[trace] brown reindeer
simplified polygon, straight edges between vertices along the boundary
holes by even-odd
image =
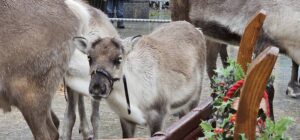
[[[58,129],[59,121],[55,115],[51,110],[51,105],[52,99],[64,74],[68,68],[68,63],[74,50],[74,45],[72,40],[74,36],[79,36],[86,26],[86,18],[85,13],[78,12],[74,12],[74,5],[78,5],[72,0],[45,0],[41,1],[37,0],[15,1],[5,0],[0,2],[0,57],[0,107],[6,112],[11,110],[11,106],[17,107],[21,112],[30,128],[35,139],[40,140],[53,140],[59,138]]]
[[[205,65],[206,53],[205,39],[201,31],[196,30],[195,27],[187,22],[179,21],[165,24],[156,29],[148,35],[143,36],[134,41],[133,46],[123,46],[117,39],[108,37],[99,39],[93,42],[89,42],[82,38],[77,38],[75,41],[82,46],[76,45],[79,49],[88,54],[90,64],[91,80],[89,88],[90,93],[94,99],[98,99],[105,98],[112,109],[120,116],[123,133],[123,137],[133,137],[135,130],[136,124],[144,125],[148,125],[152,134],[162,129],[165,116],[170,113],[183,115],[198,104],[202,87],[202,83]],[[126,80],[129,96],[131,108],[131,113],[128,115],[125,97],[123,82],[125,82],[124,76],[126,76]]]
[[[226,44],[217,42],[212,40],[206,40],[207,51],[207,55],[206,64],[207,65],[206,69],[208,76],[212,82],[212,79],[215,74],[214,70],[216,69],[216,64],[218,56],[219,54],[223,65],[223,67],[225,67],[229,64],[227,64],[228,59],[227,46]],[[191,22],[188,14],[189,12],[189,7],[184,7],[187,6],[188,6],[188,1],[171,1],[171,17],[172,21],[177,21],[184,20],[190,22]]]
[[[171,0],[172,10],[172,16],[176,16],[187,19],[192,22],[195,26],[200,27],[207,38],[217,41],[235,45],[239,43],[241,34],[249,19],[249,18],[262,9],[266,11],[268,15],[266,19],[260,36],[257,43],[256,53],[261,52],[266,46],[270,45],[277,46],[281,52],[287,55],[292,59],[293,63],[291,78],[287,91],[291,96],[295,97],[300,93],[300,89],[298,75],[298,67],[300,63],[300,43],[298,38],[300,37],[300,26],[298,19],[300,18],[299,9],[300,1],[296,0],[279,0],[275,1],[269,0]]]

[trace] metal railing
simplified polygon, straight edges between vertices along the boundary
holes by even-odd
[[[140,19],[126,18],[110,18],[111,21],[117,21],[132,22],[150,22],[163,23],[167,23],[172,21],[169,19]]]

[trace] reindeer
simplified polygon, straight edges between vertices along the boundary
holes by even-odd
[[[62,1],[64,0],[44,0],[42,1],[30,0],[24,1],[0,1],[0,49],[1,47],[0,56],[0,107],[6,112],[11,111],[11,106],[17,107],[21,112],[30,128],[35,139],[40,140],[51,140],[59,138],[58,128],[59,126],[59,121],[55,114],[51,109],[52,99],[61,80],[64,74],[67,70],[69,61],[75,48],[72,39],[74,36],[78,36],[85,24],[84,18],[86,18],[84,13],[74,13],[72,10],[72,5],[76,5],[76,2],[72,0]],[[83,18],[79,18],[80,15],[84,15]]]
[[[84,96],[90,97],[89,91],[88,89],[90,81],[89,66],[88,60],[86,55],[79,50],[77,48],[72,56],[69,64],[69,68],[65,77],[65,82],[67,90],[67,98],[68,100],[64,118],[64,126],[62,130],[62,139],[71,139],[72,135],[72,130],[76,119],[76,115],[75,110],[78,103],[78,109],[80,120],[80,125],[79,130],[82,134],[84,139],[98,139],[99,137],[98,133],[99,131],[99,122],[100,118],[99,113],[99,100],[91,100],[92,106],[91,122],[93,129],[93,135],[91,135],[90,130],[85,111]],[[80,4],[78,8],[75,8],[75,10],[82,9],[91,17],[88,22],[88,28],[83,31],[81,35],[87,39],[91,42],[95,41],[99,37],[111,37],[120,38],[118,33],[111,23],[107,16],[103,12],[92,7],[85,3],[78,3]]]
[[[213,77],[216,74],[214,70],[216,69],[216,64],[218,55],[219,53],[223,66],[223,67],[227,67],[228,63],[226,62],[228,61],[227,44],[217,42],[217,41],[210,40],[206,40],[207,51],[206,68],[207,73],[210,80],[212,83]],[[171,1],[171,17],[172,21],[177,21],[184,20],[190,22],[191,22],[188,15],[189,11],[188,13],[189,8],[187,7],[178,7],[181,6],[186,6],[186,5],[182,3],[183,4],[180,3],[180,5],[175,1]],[[187,2],[188,1],[184,1],[182,2]],[[179,1],[177,2],[181,2],[182,1]]]
[[[136,38],[132,46],[123,46],[121,42],[115,38],[99,38],[95,42],[90,42],[86,39],[82,38],[75,38],[78,49],[87,54],[89,59],[91,77],[91,81],[89,87],[89,92],[93,98],[99,100],[103,98],[107,101],[110,107],[119,115],[123,132],[123,138],[134,136],[135,128],[137,124],[150,126],[151,135],[162,129],[165,117],[169,112],[174,113],[178,113],[182,115],[190,110],[198,104],[202,87],[202,82],[205,65],[205,57],[206,51],[205,40],[203,34],[190,24],[183,21],[170,23],[165,24],[154,30],[151,34]],[[131,107],[131,113],[127,112],[125,96],[125,88],[128,90]],[[123,82],[127,83],[127,86],[123,86]]]
[[[268,15],[264,23],[261,35],[258,39],[256,53],[262,51],[265,46],[270,45],[277,46],[280,50],[280,52],[286,54],[292,59],[293,63],[291,79],[288,85],[287,93],[294,97],[300,94],[300,89],[298,75],[298,67],[300,63],[300,43],[298,39],[300,36],[300,28],[298,19],[300,18],[299,9],[300,2],[296,0],[279,0],[275,1],[265,0],[171,0],[174,16],[178,16],[182,18],[187,18],[196,26],[202,28],[204,34],[210,39],[221,42],[236,45],[239,43],[243,30],[251,16],[262,9],[266,11]]]
[[[117,36],[116,32],[102,12],[96,10],[79,0],[52,0],[50,1],[25,1],[21,3],[11,2],[5,1],[0,3],[1,15],[0,23],[1,27],[0,32],[1,37],[0,44],[1,49],[0,72],[0,107],[6,112],[11,110],[11,106],[15,106],[21,111],[31,130],[35,139],[47,140],[48,139],[58,139],[58,132],[59,120],[54,113],[50,109],[53,96],[62,78],[67,70],[67,75],[65,76],[66,82],[72,91],[88,95],[88,92],[77,91],[73,86],[79,83],[75,79],[85,74],[84,71],[77,71],[79,65],[85,62],[79,63],[77,57],[87,61],[85,56],[77,50],[76,51],[72,40],[74,36],[83,36],[92,41],[97,35],[104,36]],[[80,113],[82,121],[81,126],[85,135],[87,124],[81,95],[68,93],[69,97],[69,107],[66,114],[70,113],[75,107],[70,105],[78,100]],[[97,117],[92,120],[97,121],[99,115],[92,115]],[[67,122],[73,122],[65,120],[65,124],[71,124]],[[80,75],[73,76],[74,72]],[[70,127],[64,125],[66,130]],[[70,77],[74,82],[70,83]],[[94,114],[99,113],[95,110]]]

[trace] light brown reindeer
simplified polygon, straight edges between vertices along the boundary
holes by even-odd
[[[91,43],[81,38],[77,38],[76,42],[83,44],[79,49],[86,53],[89,57],[91,76],[91,82],[89,88],[90,94],[96,99],[105,98],[112,109],[120,116],[123,133],[123,137],[133,137],[136,124],[144,125],[148,125],[152,134],[162,129],[165,116],[169,113],[178,113],[182,115],[189,111],[198,104],[202,87],[202,82],[205,65],[205,58],[206,51],[205,40],[203,34],[190,24],[186,22],[181,21],[165,24],[161,26],[148,35],[142,37],[130,46],[123,46],[116,38],[100,38],[96,41]],[[128,115],[124,91],[122,75],[126,76],[130,102],[131,106],[131,114]]]
[[[77,19],[75,15],[62,0],[49,0],[39,1],[35,0],[17,1],[11,1],[5,0],[0,2],[0,65],[0,107],[5,111],[11,111],[11,106],[17,107],[23,115],[33,134],[35,139],[40,140],[51,140],[58,139],[59,135],[58,132],[59,120],[51,110],[51,105],[52,99],[61,80],[68,67],[68,63],[74,49],[72,40],[73,36],[78,35],[82,22]]]
[[[173,16],[184,18],[188,18],[194,25],[202,29],[207,38],[217,41],[236,45],[240,42],[240,37],[250,17],[262,9],[266,11],[268,15],[264,23],[262,31],[257,43],[256,53],[258,53],[262,51],[264,47],[270,45],[277,46],[281,52],[287,55],[292,59],[293,63],[291,78],[287,91],[291,96],[295,97],[300,93],[300,89],[298,75],[298,67],[300,63],[300,42],[298,38],[300,37],[300,23],[298,19],[300,18],[300,1],[296,0],[224,0],[171,0],[172,10]]]
[[[79,0],[46,0],[42,1],[32,0],[24,1],[4,1],[0,2],[0,45],[1,49],[0,54],[0,106],[5,112],[11,110],[11,106],[15,106],[20,110],[23,115],[33,134],[35,139],[42,140],[59,139],[58,131],[59,121],[55,114],[50,109],[53,96],[66,71],[70,69],[69,60],[74,57],[73,53],[75,49],[73,42],[74,36],[80,36],[84,35],[92,41],[93,35],[99,35],[99,32],[92,35],[85,34],[92,30],[99,30],[98,21],[96,13],[86,4]]]

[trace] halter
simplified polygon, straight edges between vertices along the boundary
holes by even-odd
[[[94,71],[93,70],[92,75],[96,73],[100,74],[106,77],[108,80],[109,81],[111,90],[110,91],[108,95],[112,92],[114,83],[115,82],[120,80],[120,78],[113,78],[106,70],[102,69],[98,69]],[[131,114],[130,102],[129,97],[127,83],[125,75],[123,77],[124,90],[125,90],[126,101],[128,106],[128,114]]]
[[[94,71],[90,74],[92,75],[97,73],[104,76],[108,79],[111,90],[110,90],[109,94],[112,92],[114,83],[115,82],[120,80],[120,78],[114,78],[110,75],[112,74],[109,74],[106,70],[102,69],[98,69]]]
[[[109,95],[112,91],[113,87],[115,81],[119,81],[121,79],[119,78],[113,78],[106,70],[102,69],[98,69],[94,71],[90,74],[93,74],[98,73],[105,76],[108,80],[110,84],[111,89],[109,93]],[[131,114],[131,110],[129,96],[127,82],[125,75],[123,75],[123,80],[124,88],[125,92],[126,100],[128,107],[127,112],[128,110],[128,114]],[[142,37],[142,35],[136,35],[131,38],[131,45],[134,45],[136,43],[135,39],[138,38]]]

